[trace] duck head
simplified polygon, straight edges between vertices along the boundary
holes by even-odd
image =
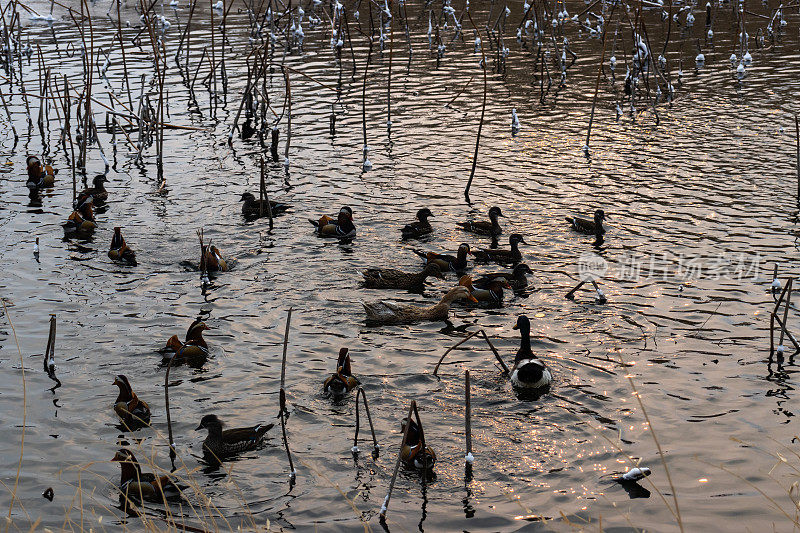
[[[121,234],[121,227],[114,227],[114,233],[111,244],[111,249],[116,249],[120,248],[125,245],[124,239]]]
[[[126,376],[120,374],[120,375],[115,376],[114,385],[118,386],[119,390],[119,394],[115,402],[119,402],[123,401],[126,402],[130,401],[133,397],[133,393],[132,388]]]
[[[518,246],[518,244],[528,244],[528,243],[524,241],[524,237],[520,234],[516,233],[510,235],[509,240],[510,245],[512,249]]]
[[[512,329],[521,331],[521,333],[530,333],[530,321],[526,315],[520,315]]]
[[[131,480],[136,480],[141,478],[141,468],[137,460],[131,451],[123,448],[118,450],[111,461],[120,463],[121,469],[121,485]]]
[[[26,159],[27,170],[29,178],[34,179],[38,181],[41,176],[42,172],[42,166],[41,162],[38,157],[34,156],[28,156]]]
[[[190,326],[187,331],[186,338],[186,343],[194,344],[205,347],[207,346],[205,341],[202,336],[203,331],[212,329],[204,323],[201,319],[196,319]]]
[[[470,293],[474,290],[473,281],[471,276],[469,275],[463,275],[459,280],[459,285],[468,289]]]
[[[240,201],[245,201],[243,202],[251,203],[255,201],[255,197],[252,193],[248,192],[244,192],[246,193],[243,193],[240,199]]]
[[[607,218],[605,213],[603,209],[598,209],[595,211],[594,218],[595,224],[600,225]]]
[[[108,182],[108,180],[105,175],[96,175],[93,179],[93,184],[96,190],[105,190],[104,183]]]
[[[79,206],[78,211],[82,218],[89,220],[94,221],[93,200],[91,196],[90,196]]]
[[[430,262],[426,264],[426,265],[423,271],[426,277],[434,277],[440,279],[445,279],[445,277],[441,271],[440,267],[436,263]]]
[[[457,258],[460,260],[466,260],[466,256],[469,255],[475,255],[471,252],[470,247],[467,243],[462,243],[459,247],[457,251]]]
[[[198,426],[195,430],[198,431],[203,429],[207,429],[210,434],[215,433],[222,434],[222,429],[224,425],[222,421],[214,414],[210,414],[204,416],[201,420]]]
[[[351,364],[349,353],[349,349],[343,346],[340,350],[337,360],[337,373],[342,373],[346,375],[352,375]]]
[[[429,217],[434,217],[434,216],[430,210],[426,207],[421,209],[417,211],[416,217],[419,221],[424,222],[426,222]]]
[[[348,206],[344,206],[339,211],[337,219],[338,225],[342,225],[346,223],[346,221],[353,222],[353,213],[352,209]]]
[[[495,221],[499,217],[505,217],[502,213],[500,208],[496,206],[493,206],[489,211],[489,216],[490,220]]]
[[[516,278],[521,278],[528,274],[533,274],[533,272],[529,266],[523,263],[520,263],[513,268],[513,276]]]

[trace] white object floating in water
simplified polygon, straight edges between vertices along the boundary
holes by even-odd
[[[737,75],[742,76],[745,74],[745,68],[743,63],[741,62],[740,62],[737,68]]]
[[[351,448],[351,452],[354,454],[356,454],[360,452],[360,450],[358,446],[354,446]]]
[[[738,59],[735,53],[732,53],[730,57],[730,61],[733,63],[737,62]]]
[[[220,11],[224,9],[224,4],[222,0],[220,0],[213,6],[215,10],[220,10]]]
[[[705,60],[704,54],[701,51],[696,57],[696,62],[699,63],[703,63]]]
[[[468,464],[473,464],[474,460],[474,457],[472,453],[470,452],[465,455],[465,462]]]
[[[752,62],[752,56],[748,51],[744,53],[743,60],[745,64],[750,64],[748,63]]]
[[[771,287],[774,292],[780,291],[782,287],[780,280],[777,277],[772,280]]]
[[[512,111],[512,122],[511,126],[512,130],[512,133],[515,134],[520,131],[520,123],[515,108],[513,108]]]
[[[623,474],[619,479],[619,481],[637,481],[651,475],[651,470],[647,467],[636,467]]]
[[[778,355],[783,355],[785,350],[785,348],[783,345],[779,345],[776,349]]]
[[[707,33],[707,37],[709,40],[713,39],[713,30],[711,29],[709,29]]]

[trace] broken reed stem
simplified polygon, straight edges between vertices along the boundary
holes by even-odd
[[[357,448],[360,425],[359,402],[359,397],[363,397],[364,409],[366,413],[371,432],[375,453],[379,448],[379,446],[376,437],[365,393],[362,387],[360,385],[357,390],[356,399],[356,424],[353,448],[353,452],[357,453],[358,448]]]
[[[793,344],[798,352],[800,352],[800,345],[794,337],[788,330],[785,323],[781,321],[779,317],[775,315],[771,315],[785,333],[786,335]]]
[[[280,418],[283,440],[289,463],[290,469],[290,480],[294,480],[296,478],[296,474],[289,446],[285,422],[286,407],[285,392],[282,387],[280,390]]]
[[[49,375],[53,374],[49,363],[52,353],[52,357],[54,360],[54,348],[56,332],[56,314],[50,314],[48,341],[44,355],[44,371]]]
[[[485,115],[488,87],[486,56],[484,50],[485,46],[482,42],[480,48],[481,49],[484,86],[480,120],[477,134],[475,147],[470,175],[464,193],[466,199],[469,204],[469,193],[476,169],[481,133]],[[468,10],[466,13],[476,33],[480,36],[480,34]]]
[[[169,377],[173,362],[177,354],[177,351],[169,360],[165,375],[164,384],[165,406],[168,431],[168,438],[170,451],[169,454],[173,469],[174,471],[176,454],[171,421],[169,394]]]
[[[790,277],[787,282],[786,297],[784,304],[784,312],[782,324],[786,324],[788,319],[788,313],[790,305],[791,296],[792,290],[793,278]],[[779,342],[779,347],[783,346],[784,335],[786,330],[782,327]]]
[[[260,161],[260,190],[259,213],[259,217],[263,216],[264,204],[266,204],[267,213],[269,220],[269,227],[271,231],[273,228],[273,214],[267,191],[266,192],[265,177],[266,174],[265,169],[265,162],[262,154]]]
[[[287,109],[286,113],[287,121],[287,135],[284,154],[284,165],[288,170],[289,162],[289,153],[291,137],[291,123],[292,105],[290,81],[288,70],[284,68],[283,71],[285,82],[287,101]]]
[[[565,298],[570,299],[574,297],[575,292],[581,288],[587,281],[588,280],[583,280],[565,295]]]
[[[800,205],[800,120],[797,114],[795,114],[796,140],[796,166],[798,189],[798,202]]]
[[[394,487],[401,462],[402,451],[406,443],[410,426],[411,416],[416,407],[415,401],[412,399],[406,418],[407,422],[405,426],[401,443],[392,477],[390,483],[387,495],[384,500],[383,504],[380,511],[380,521],[385,523],[385,519],[392,492]]]
[[[286,364],[288,345],[290,326],[291,318],[293,309],[291,306],[288,311],[284,338],[283,349],[280,387],[283,391],[285,387],[285,374]]]
[[[588,156],[589,151],[591,130],[599,91],[599,88],[606,51],[606,33],[608,24],[603,24],[602,43],[602,51],[597,73],[594,95],[587,132],[586,143],[584,147],[584,150]],[[612,19],[617,4],[616,2],[612,4],[611,12],[609,16],[609,23]]]
[[[392,6],[392,2],[389,0],[388,3],[390,13],[389,24],[390,34],[389,57],[388,65],[387,86],[387,128],[391,128],[391,79],[392,69],[393,47],[393,17],[391,16]],[[798,178],[800,181],[800,174]]]
[[[469,370],[465,370],[465,427],[466,449],[467,456],[471,456],[472,450],[471,419],[471,401],[470,378],[470,374]],[[467,460],[468,464],[470,462],[468,458]]]
[[[503,370],[506,375],[510,374],[510,371],[498,352],[491,342],[484,330],[480,330],[480,332],[492,351],[496,358],[500,364]]]
[[[441,356],[434,369],[433,373],[434,377],[438,375],[438,371],[441,364],[445,357],[453,350],[474,336],[480,333],[480,329],[471,333],[466,337],[445,351],[443,355]]]

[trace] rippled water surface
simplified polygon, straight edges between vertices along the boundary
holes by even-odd
[[[82,88],[80,37],[67,11],[56,6],[52,28],[23,12],[21,35],[35,53],[22,61],[26,98],[21,97],[18,70],[0,79],[19,142],[3,110],[0,144],[0,294],[9,311],[0,324],[0,473],[5,510],[17,475],[23,419],[22,372],[10,318],[22,353],[27,389],[24,454],[12,519],[15,527],[94,528],[142,527],[119,509],[114,486],[120,471],[110,460],[122,443],[169,469],[161,358],[156,351],[200,314],[212,328],[206,335],[213,357],[200,369],[178,366],[170,371],[171,414],[182,475],[189,474],[230,524],[309,531],[379,529],[377,515],[390,481],[408,402],[416,398],[427,437],[439,457],[433,482],[400,470],[386,524],[391,531],[499,531],[615,527],[665,531],[677,529],[671,485],[632,385],[638,389],[664,455],[686,530],[738,530],[771,527],[788,531],[795,512],[787,491],[795,476],[794,358],[769,358],[770,284],[774,262],[784,277],[798,272],[794,121],[800,85],[797,6],[783,12],[788,23],[764,49],[755,47],[778,3],[748,2],[746,22],[753,59],[741,80],[727,57],[740,51],[730,3],[714,4],[713,42],[706,40],[705,5],[691,5],[697,21],[687,29],[682,11],[665,55],[675,101],[651,106],[646,98],[622,101],[635,12],[606,5],[607,51],[617,58],[616,70],[603,69],[588,159],[583,152],[602,43],[573,21],[563,27],[577,59],[559,90],[560,33],[547,61],[554,83],[542,100],[536,46],[514,39],[524,6],[512,1],[502,37],[510,53],[500,74],[485,31],[506,4],[477,2],[470,9],[486,43],[488,93],[477,167],[469,205],[464,198],[481,111],[483,77],[471,24],[463,18],[463,37],[455,37],[452,16],[439,33],[447,49],[438,61],[428,42],[428,10],[440,17],[443,5],[406,2],[413,55],[398,14],[380,52],[378,5],[374,3],[375,37],[366,84],[366,132],[372,169],[362,170],[362,86],[367,56],[368,4],[348,5],[353,51],[345,44],[340,64],[330,47],[329,6],[305,2],[303,51],[276,52],[266,86],[272,110],[281,116],[285,92],[280,63],[291,68],[291,138],[288,170],[282,162],[288,124],[280,120],[280,161],[275,164],[256,138],[227,140],[247,82],[248,20],[245,3],[234,4],[226,19],[225,68],[229,92],[214,99],[202,82],[210,68],[204,59],[192,95],[173,62],[189,6],[165,7],[169,123],[182,127],[164,132],[164,190],[160,190],[154,145],[136,162],[135,148],[104,130],[110,91],[127,103],[114,9],[104,1],[93,5],[93,46],[102,51],[95,70],[93,108],[109,169],[110,201],[92,241],[64,240],[60,225],[72,211],[71,160],[59,141],[61,121],[52,106],[42,135],[38,126],[41,49],[43,69]],[[502,206],[505,234],[523,233],[525,259],[534,271],[531,290],[507,297],[501,309],[455,306],[450,322],[378,327],[367,326],[361,302],[379,299],[430,304],[457,281],[452,274],[416,294],[361,289],[359,270],[388,265],[414,272],[422,265],[412,248],[453,252],[460,242],[486,247],[490,241],[455,230],[455,222],[485,215],[491,205]],[[278,428],[265,447],[215,469],[202,462],[198,420],[214,411],[232,427],[277,419],[283,335],[288,308],[293,310],[286,374],[288,433],[298,472],[293,487]],[[431,372],[440,355],[470,332],[484,328],[506,361],[512,362],[519,336],[511,327],[522,312],[531,318],[534,349],[554,371],[554,387],[538,401],[518,400],[485,344],[475,336],[449,355],[438,379]],[[348,346],[368,398],[382,453],[353,459],[354,397],[334,405],[320,393],[341,346]],[[152,88],[152,48],[145,32],[136,47],[138,14],[130,2],[121,9],[132,97]],[[122,372],[153,409],[153,428],[125,434],[113,413],[113,376]],[[244,221],[238,200],[244,191],[258,192],[259,154],[266,154],[268,194],[294,205],[269,231],[267,220]],[[307,220],[350,204],[359,234],[348,244],[316,238]],[[235,263],[203,290],[199,273],[184,265],[198,257],[197,228]],[[30,203],[25,186],[25,158],[42,153],[61,171],[39,207]],[[600,306],[589,289],[563,298],[578,281],[579,257],[592,251],[609,262],[601,284],[609,303]],[[600,208],[611,214],[604,244],[570,231],[563,217]],[[211,9],[198,5],[189,39],[192,75],[211,40]],[[472,373],[473,478],[464,477],[463,369]],[[434,211],[434,234],[422,242],[401,242],[399,230],[424,205]],[[56,360],[60,389],[40,370],[50,313],[57,314]],[[636,499],[611,478],[639,461],[654,470]],[[105,255],[116,225],[140,259],[137,267],[115,265]],[[651,46],[660,51],[667,31],[657,9],[644,9]],[[105,170],[96,143],[88,152],[88,178]],[[391,129],[387,128],[387,84],[391,41]],[[516,108],[522,129],[512,137],[511,108]],[[109,53],[108,84],[96,76]],[[567,2],[570,17],[588,7],[582,2]],[[46,487],[55,489],[52,504],[40,496]],[[148,516],[163,517],[163,507],[150,505]],[[38,262],[31,253],[37,236],[42,250]],[[200,519],[188,512],[185,523],[200,528]],[[307,24],[311,14],[323,20],[315,29]],[[707,61],[695,68],[699,45]],[[217,61],[222,36],[214,30]],[[44,15],[50,5],[30,5]]]

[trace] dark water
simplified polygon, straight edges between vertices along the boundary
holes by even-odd
[[[194,107],[172,59],[189,7],[163,8],[173,27],[166,34],[170,123],[197,128],[165,132],[164,173],[169,192],[160,195],[154,148],[147,149],[140,164],[118,134],[116,150],[101,127],[100,141],[110,162],[110,202],[92,242],[64,241],[60,224],[71,212],[71,171],[58,139],[60,125],[53,110],[43,139],[35,123],[40,103],[31,96],[32,129],[18,87],[0,79],[20,140],[15,146],[5,114],[1,123],[0,288],[22,349],[27,383],[27,429],[13,525],[116,530],[124,519],[113,490],[120,471],[110,460],[121,443],[169,468],[160,348],[171,334],[181,335],[196,315],[207,318],[212,357],[202,369],[172,369],[171,414],[182,467],[231,524],[289,529],[350,530],[379,527],[377,520],[401,437],[399,423],[411,399],[417,399],[428,439],[440,457],[433,483],[401,471],[388,514],[391,531],[480,531],[616,527],[674,531],[672,489],[628,377],[636,383],[665,455],[686,530],[791,527],[771,499],[794,517],[788,493],[797,464],[793,400],[795,361],[768,359],[772,264],[785,276],[798,272],[793,122],[800,87],[797,7],[784,11],[788,23],[770,50],[754,49],[755,35],[768,21],[747,16],[753,61],[740,81],[728,58],[738,41],[729,3],[714,7],[713,45],[705,42],[704,4],[693,6],[695,26],[674,25],[668,58],[676,101],[657,105],[659,124],[643,98],[616,120],[615,107],[631,52],[629,19],[609,21],[608,48],[618,27],[616,83],[602,81],[588,160],[582,151],[602,44],[571,21],[565,28],[577,61],[541,102],[534,55],[513,38],[523,7],[513,2],[503,40],[510,50],[505,74],[492,73],[494,52],[489,49],[488,99],[471,205],[463,199],[480,113],[483,80],[470,23],[463,21],[464,39],[450,43],[441,61],[428,49],[427,10],[415,2],[407,4],[414,53],[410,62],[403,28],[394,26],[391,134],[386,129],[387,52],[373,48],[366,98],[370,171],[362,171],[361,89],[367,40],[353,30],[357,74],[346,46],[340,71],[330,47],[330,26],[307,27],[309,14],[329,8],[306,6],[304,51],[273,59],[291,66],[292,132],[288,172],[281,162],[268,164],[268,191],[295,206],[269,233],[266,220],[245,223],[240,213],[239,195],[258,189],[258,140],[227,139],[246,82],[247,18],[243,3],[229,12],[226,57],[229,93],[216,104],[198,80]],[[410,248],[454,251],[459,243],[489,244],[455,229],[455,222],[484,215],[492,204],[503,207],[505,231],[525,234],[534,290],[507,298],[503,309],[455,308],[449,328],[443,323],[367,328],[360,302],[381,299],[432,304],[456,279],[437,280],[421,295],[359,288],[360,269],[384,265],[415,271],[421,264]],[[276,421],[283,329],[288,308],[294,308],[287,367],[288,431],[299,477],[292,488],[278,430],[266,447],[214,471],[201,462],[199,418],[212,411],[234,426]],[[484,328],[509,363],[519,342],[511,326],[521,312],[533,319],[534,351],[549,363],[556,377],[551,392],[536,402],[519,401],[477,336],[450,355],[439,380],[431,374],[437,358],[468,331]],[[3,506],[8,506],[19,459],[23,399],[19,355],[6,317],[0,327],[1,463]],[[335,406],[319,392],[341,346],[347,346],[369,399],[382,454],[352,458],[354,398]],[[57,7],[53,28],[23,16],[22,40],[42,49],[45,67],[81,86],[76,27]],[[153,429],[122,433],[112,409],[119,372],[153,408]],[[56,186],[39,207],[28,206],[24,158],[45,150],[60,170]],[[199,274],[182,266],[197,257],[199,228],[236,263],[203,293]],[[589,290],[565,301],[564,294],[577,283],[579,258],[588,251],[601,255],[611,266],[601,285],[610,302],[598,306]],[[351,243],[319,240],[305,219],[352,205],[359,236]],[[569,231],[563,216],[599,207],[612,215],[603,246]],[[470,482],[464,479],[463,374],[471,369],[475,470]],[[651,468],[650,498],[633,498],[608,475],[633,466],[628,456]],[[399,241],[399,230],[422,205],[433,210],[435,233],[423,243]],[[40,368],[50,312],[58,316],[57,372],[63,386],[57,390]],[[125,42],[134,99],[140,93],[142,73],[153,74],[147,39],[139,49]],[[105,256],[116,224],[137,253],[139,267],[118,266]],[[209,8],[196,12],[191,35],[192,69],[210,40]],[[94,6],[94,43],[108,53],[116,29],[101,2]],[[656,9],[645,14],[652,46],[660,50],[666,30]],[[115,44],[107,77],[123,103],[121,54]],[[26,90],[38,95],[37,55],[23,62]],[[278,113],[285,94],[279,69],[268,87]],[[96,145],[89,150],[88,176],[104,171]],[[770,17],[777,3],[748,3],[747,10]],[[489,4],[472,5],[477,26],[485,25]],[[107,86],[95,76],[94,97],[108,104]],[[511,108],[518,112],[522,131],[511,136]],[[137,23],[132,4],[124,7],[122,19]],[[695,69],[698,38],[707,60]],[[40,238],[40,263],[31,254],[35,237]],[[571,17],[586,6],[576,1],[567,5]],[[40,496],[48,486],[56,492],[52,504]],[[331,109],[337,116],[335,136],[328,131]],[[187,512],[187,524],[200,524],[195,512]],[[94,105],[99,128],[106,110]],[[161,516],[160,506],[148,506],[148,515]],[[359,7],[365,32],[368,6]],[[452,19],[442,39],[453,38]],[[287,131],[281,127],[281,161]]]

